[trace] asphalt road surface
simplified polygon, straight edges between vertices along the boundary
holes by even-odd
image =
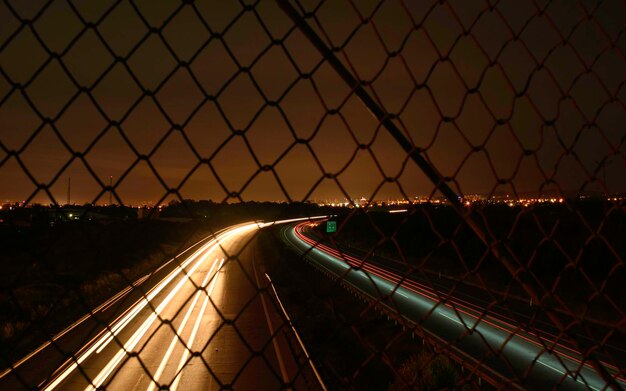
[[[525,388],[534,390],[563,389],[598,391],[608,389],[605,380],[588,364],[582,362],[580,353],[571,347],[551,339],[549,333],[529,332],[505,317],[493,315],[489,310],[478,305],[483,300],[474,300],[470,297],[442,299],[448,294],[432,289],[432,285],[399,275],[389,268],[363,261],[318,242],[308,233],[309,223],[297,223],[281,229],[283,240],[298,252],[305,255],[308,261],[332,276],[341,278],[343,282],[367,297],[378,300],[392,312],[400,315],[406,320],[419,326],[430,337],[438,340],[450,349],[467,364],[472,366],[480,364],[483,375],[497,382],[512,380],[510,388]],[[626,390],[626,383],[623,378],[615,377],[617,384]],[[605,368],[612,373],[617,369],[606,364]]]
[[[16,364],[12,370],[0,373],[0,389],[40,388],[45,389],[90,390],[98,388],[132,390],[155,390],[165,386],[172,390],[214,390],[228,386],[238,390],[279,389],[321,389],[317,374],[297,340],[264,273],[264,263],[255,239],[261,227],[254,223],[231,227],[193,247],[150,277],[137,282],[135,287],[123,291],[59,335],[54,342],[43,346]]]

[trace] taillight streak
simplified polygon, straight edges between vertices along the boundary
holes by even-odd
[[[524,330],[505,321],[488,314],[480,317],[468,311],[480,312],[481,308],[469,302],[449,296],[443,301],[439,298],[440,294],[429,287],[406,278],[404,278],[393,272],[384,269],[378,266],[370,264],[344,253],[320,243],[306,236],[302,233],[302,229],[305,224],[299,224],[294,227],[294,231],[297,237],[304,242],[312,247],[344,261],[353,268],[362,269],[381,278],[391,282],[406,289],[445,306],[453,310],[464,314],[476,320],[490,325],[507,333],[512,334],[529,342],[545,350],[544,345],[536,340],[523,335],[519,334],[520,331],[525,332],[543,341],[544,338],[533,332]],[[564,352],[559,352],[560,355],[586,367],[593,369],[590,364],[584,363],[580,360]],[[553,346],[557,346],[580,356],[580,352],[572,348],[555,341],[549,341]],[[615,366],[602,362],[606,367],[617,370]],[[547,332],[541,332],[553,338],[557,337]],[[617,380],[624,381],[620,376],[614,376]],[[512,320],[508,317],[499,314],[499,316]],[[494,321],[503,324],[503,326],[494,323]],[[491,318],[493,321],[488,320],[484,318]],[[394,293],[398,290],[395,288]],[[474,325],[478,325],[477,321]]]

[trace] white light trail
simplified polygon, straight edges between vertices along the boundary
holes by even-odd
[[[65,379],[96,351],[102,351],[101,347],[110,343],[137,315],[143,309],[175,278],[191,263],[202,254],[204,254],[187,274],[191,275],[210,253],[220,247],[221,242],[232,236],[242,233],[246,231],[259,228],[258,223],[250,223],[226,230],[204,245],[174,270],[163,280],[156,285],[150,292],[131,307],[131,311],[122,315],[112,322],[113,326],[109,329],[105,330],[91,341],[97,340],[97,342],[91,346],[68,366],[49,384],[43,389],[46,391],[52,390],[59,386]],[[104,370],[100,374],[104,376]],[[154,312],[151,317],[155,316]],[[186,281],[183,277],[182,281]],[[135,334],[139,333],[140,329]]]
[[[147,297],[143,297],[140,301],[133,306],[131,311],[125,315],[122,315],[112,323],[115,325],[109,330],[105,330],[106,333],[93,345],[88,350],[82,354],[51,383],[45,387],[45,391],[53,390],[60,384],[81,364],[92,354],[101,351],[100,346],[106,346],[113,338],[113,336],[117,335],[149,302],[157,294],[190,263],[197,258],[199,254],[209,246],[214,246],[217,239],[210,242],[197,251],[152,290]]]
[[[281,220],[271,222],[263,223],[258,223],[259,228],[264,228],[270,226],[294,222],[309,220],[316,220],[331,217],[329,216],[312,216],[314,217],[309,217],[297,218]]]
[[[191,335],[189,340],[187,343],[187,347],[184,351],[176,371],[176,376],[170,388],[171,391],[176,391],[182,377],[182,370],[186,362],[198,331],[205,311],[208,304],[210,296],[214,288],[220,271],[224,262],[223,258],[217,269],[215,276],[207,293],[200,312],[198,316]]]
[[[95,345],[97,348],[96,353],[99,354],[134,318],[137,314],[147,306],[156,296],[176,275],[171,275],[154,290],[150,292],[147,296],[142,298],[141,302],[137,304],[129,314],[121,321],[115,324],[111,329],[107,338],[106,339],[102,339]],[[203,263],[213,248],[204,254],[192,269],[195,270],[199,264]],[[184,268],[192,260],[198,257],[195,253],[190,259],[185,262],[184,267],[182,264],[180,268]]]
[[[192,268],[186,278],[182,278],[171,292],[166,297],[144,322],[141,326],[124,345],[117,353],[114,357],[105,367],[85,390],[95,390],[101,386],[128,353],[133,350],[146,333],[163,310],[176,295],[185,283],[190,280],[189,276],[194,273],[207,257],[208,253],[197,263]]]
[[[154,391],[158,386],[157,382],[163,373],[171,355],[179,339],[179,337],[182,333],[192,313],[201,294],[202,290],[198,290],[194,297],[194,298],[176,333],[171,342],[166,353],[163,357],[159,366],[153,377],[153,380],[148,388],[148,391]],[[212,265],[201,285],[204,289],[208,283],[214,269],[217,264],[218,260],[217,258]]]

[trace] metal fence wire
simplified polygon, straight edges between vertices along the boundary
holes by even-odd
[[[7,200],[0,210],[2,276],[0,280],[0,380],[3,389],[102,389],[106,388],[189,389],[624,389],[626,385],[626,244],[626,87],[626,3],[622,0],[452,0],[430,1],[378,0],[78,1],[2,1],[0,5],[0,197]]]

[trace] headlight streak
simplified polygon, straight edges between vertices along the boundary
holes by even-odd
[[[182,278],[167,296],[143,323],[112,359],[85,390],[94,390],[100,387],[126,355],[128,352],[132,351],[155,321],[163,310],[176,295],[185,283],[189,280],[188,276],[194,273],[207,257],[206,254],[189,272],[186,278]]]
[[[166,306],[178,292],[184,284],[203,262],[207,258],[210,253],[220,246],[220,242],[224,241],[230,237],[252,229],[257,229],[257,224],[251,224],[236,228],[225,233],[223,237],[216,242],[205,254],[202,259],[193,266],[186,275],[187,278],[183,278],[168,295],[150,315],[149,317],[118,352],[114,357],[85,390],[94,390],[100,387],[121,361],[128,352],[133,350],[134,348],[144,335]],[[214,286],[213,282],[210,289]],[[218,270],[221,266],[221,262]]]
[[[147,296],[143,297],[141,302],[120,322],[115,324],[115,326],[111,328],[107,339],[96,344],[99,348],[95,351],[98,354],[123,330],[125,326],[133,320],[135,316],[151,302],[178,274],[178,273],[169,276],[152,291]],[[180,265],[178,270],[184,272],[184,268],[197,258],[200,254],[204,252],[201,258],[187,274],[189,276],[192,272],[191,270],[195,271],[200,264],[204,262],[212,251],[216,248],[217,244],[212,244],[211,248],[207,250],[204,247],[200,249],[181,265]],[[220,238],[215,240],[219,242]]]
[[[255,229],[259,226],[255,223],[250,223],[225,230],[219,234],[213,239],[196,251],[186,260],[174,270],[165,278],[149,291],[148,295],[143,297],[138,302],[134,304],[131,311],[122,315],[112,322],[113,326],[103,331],[97,342],[90,347],[76,359],[71,362],[54,380],[43,388],[46,391],[53,390],[58,386],[75,370],[96,351],[103,351],[99,348],[110,343],[119,332],[134,319],[140,311],[146,307],[150,300],[154,299],[158,293],[159,293],[191,263],[202,254],[205,253],[196,264],[193,269],[195,270],[200,263],[202,263],[211,252],[220,247],[220,242],[232,235],[238,234],[247,230]]]
[[[166,266],[192,249],[206,239],[202,239],[197,242],[182,252],[178,255],[162,265],[156,270],[140,278],[131,284],[131,287],[126,288],[82,317],[62,331],[30,353],[0,373],[0,379],[26,362],[46,348],[51,344],[67,334],[75,328],[91,317],[93,313],[104,312],[128,292],[127,288],[135,287],[143,283],[151,275],[159,271]],[[220,233],[217,231],[216,235]]]
[[[103,350],[100,348],[109,344],[113,339],[149,302],[152,299],[163,289],[190,263],[194,260],[209,246],[214,246],[215,239],[198,250],[183,263],[179,266],[167,277],[150,291],[148,295],[143,297],[132,307],[133,309],[125,315],[123,314],[114,321],[114,326],[109,329],[103,331],[105,334],[94,344],[67,367],[60,375],[56,377],[54,381],[45,387],[46,391],[55,389],[61,383],[81,364],[94,352],[99,353]]]
[[[106,341],[102,342],[96,352],[99,354],[114,337],[118,335],[123,329],[136,315],[138,313],[153,300],[160,291],[168,285],[170,281],[178,275],[176,273],[169,276],[144,298],[138,306],[134,308],[128,316],[122,322],[118,323],[113,327],[111,329],[112,334],[110,334]],[[220,242],[224,240],[231,235],[239,234],[239,232],[255,228],[255,224],[250,224],[229,230],[221,234],[215,239],[195,252],[193,255],[177,268],[179,272],[186,267],[197,257],[204,252],[203,258],[198,262],[200,263],[204,261],[209,255],[212,252],[220,246]],[[211,246],[208,250],[205,248]],[[195,265],[194,270],[198,267]],[[193,272],[189,272],[188,276]]]
[[[135,306],[131,312],[120,322],[115,324],[115,326],[111,328],[107,339],[97,344],[98,348],[95,353],[99,355],[113,339],[133,320],[136,315],[148,305],[175,276],[167,279],[154,290],[150,292],[147,296],[143,298],[139,305]],[[198,263],[202,263],[208,256],[208,253],[202,257]],[[197,258],[195,253],[190,260]],[[183,268],[189,264],[186,263],[180,267]]]
[[[189,308],[177,330],[175,335],[172,340],[165,355],[163,357],[157,370],[153,376],[153,380],[148,388],[148,391],[153,391],[158,385],[158,381],[163,373],[171,355],[179,340],[179,336],[181,336],[190,317],[195,308],[197,302],[201,294],[202,290],[198,290],[194,296],[193,300],[189,307]],[[218,262],[217,258],[212,265],[201,285],[201,288],[205,288]]]
[[[197,263],[186,274],[185,281],[208,256],[212,252],[221,247],[221,242],[232,236],[237,235],[249,230],[259,229],[285,223],[304,221],[327,218],[329,216],[315,216],[267,222],[255,222],[240,224],[224,230],[216,234],[216,237],[205,244],[171,272],[144,295],[127,310],[110,323],[110,326],[103,330],[86,345],[79,352],[75,357],[68,361],[58,370],[59,374],[53,377],[47,384],[43,383],[39,386],[46,391],[52,390],[60,385],[84,362],[94,353],[99,354],[115,339],[152,300],[176,278],[193,262],[198,259]],[[127,346],[135,346],[146,331],[144,327],[148,321],[154,321],[157,314],[153,313],[133,336],[99,374],[93,384],[85,389],[93,389],[99,387],[113,371],[117,364],[112,365],[120,353],[124,353]],[[101,306],[107,308],[118,299],[129,292],[128,287]],[[211,282],[209,292],[214,288],[216,282]],[[170,301],[173,295],[170,293],[164,300]],[[163,306],[159,305],[154,312],[160,312]],[[188,251],[184,250],[177,258]],[[24,359],[32,357],[38,351]],[[178,284],[175,290],[180,289]],[[192,246],[198,245],[201,241]]]
[[[190,350],[195,340],[197,334],[205,311],[208,305],[210,296],[214,288],[217,281],[217,278],[222,267],[224,262],[223,258],[218,267],[214,278],[209,289],[206,294],[202,307],[198,316],[191,335],[187,344],[187,349],[185,349],[177,367],[176,372],[175,378],[170,388],[171,391],[176,391],[182,377],[182,372],[183,368],[186,363],[190,353]]]
[[[291,237],[301,244],[308,247],[302,253],[312,252],[322,256],[341,268],[349,274],[355,273],[364,277],[381,292],[395,296],[398,301],[410,301],[412,305],[416,304],[423,309],[425,303],[424,298],[431,302],[427,307],[431,313],[436,313],[462,326],[464,330],[471,330],[479,333],[492,348],[504,350],[512,349],[529,353],[528,347],[534,347],[534,357],[531,361],[531,365],[536,362],[591,389],[600,390],[606,387],[603,379],[597,377],[598,381],[594,381],[595,386],[590,384],[588,376],[581,373],[580,368],[584,368],[595,374],[595,370],[589,365],[568,354],[558,351],[549,354],[542,343],[520,334],[521,329],[506,322],[488,315],[483,317],[473,315],[470,308],[458,308],[460,300],[453,298],[442,303],[437,293],[423,285],[402,277],[392,272],[362,261],[317,242],[302,234],[303,223],[289,230]],[[573,349],[558,343],[553,344],[559,347],[570,351],[574,354],[580,354]],[[572,368],[564,363],[564,358],[576,363]],[[533,344],[525,347],[520,339]],[[462,315],[470,317],[473,321],[469,323]],[[543,338],[530,332],[534,338]],[[620,377],[616,376],[617,381],[625,382]],[[493,322],[503,323],[504,327]],[[506,338],[498,335],[503,332]],[[472,311],[480,312],[476,308]],[[511,334],[513,338],[508,339]],[[502,348],[504,341],[506,345]],[[507,326],[514,329],[507,329]],[[613,367],[605,364],[609,368]]]

